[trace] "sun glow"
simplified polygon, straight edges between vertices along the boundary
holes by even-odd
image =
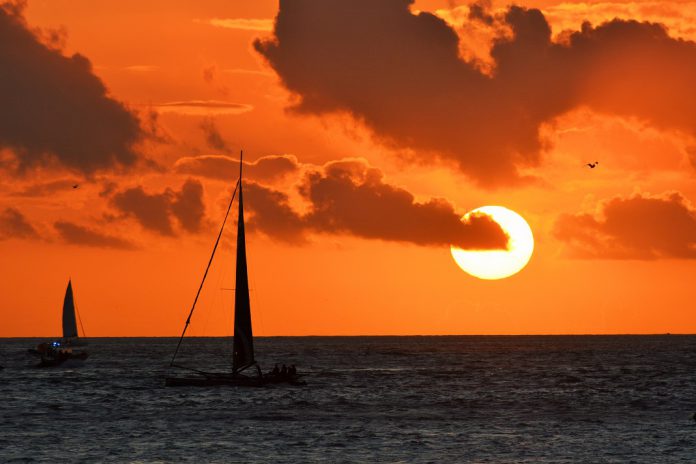
[[[489,215],[509,235],[508,250],[465,250],[455,246],[451,246],[451,253],[458,266],[467,273],[481,279],[494,280],[505,278],[515,274],[525,267],[531,257],[534,246],[534,241],[531,229],[523,217],[511,210],[501,206],[483,206],[467,213],[463,219],[467,219],[473,213],[483,213]]]

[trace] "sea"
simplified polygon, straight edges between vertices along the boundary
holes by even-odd
[[[178,340],[171,338],[93,338],[85,348],[91,354],[84,364],[40,369],[26,351],[44,339],[0,339],[0,451],[1,463],[86,463],[97,462],[134,463],[185,462],[208,463],[696,463],[696,336],[665,335],[657,336],[518,336],[256,337],[256,358],[267,372],[277,363],[295,364],[306,386],[277,385],[261,387],[164,387],[164,376],[187,372],[168,367]],[[229,369],[231,344],[226,338],[186,338],[176,363],[200,369]]]

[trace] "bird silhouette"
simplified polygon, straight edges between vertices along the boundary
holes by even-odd
[[[593,163],[587,163],[586,165],[592,169],[596,167],[599,163],[600,162],[596,161]]]
[[[79,184],[75,184],[71,187],[74,189],[77,189],[79,186]]]

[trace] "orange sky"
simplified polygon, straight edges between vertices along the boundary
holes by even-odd
[[[149,1],[30,0],[23,11],[2,10],[0,68],[16,70],[0,87],[0,96],[16,96],[0,113],[0,279],[2,292],[0,336],[59,336],[61,304],[68,278],[72,277],[77,305],[88,336],[178,336],[202,275],[234,179],[232,165],[242,147],[251,165],[245,200],[249,213],[248,251],[253,321],[256,335],[696,333],[693,280],[696,273],[696,92],[695,2],[536,2],[511,10],[503,3],[477,8],[451,1],[348,2],[350,13],[337,10],[342,2],[210,1],[190,2]],[[535,234],[535,253],[520,274],[498,281],[481,281],[459,270],[449,254],[450,218],[486,204],[507,206],[525,217]],[[231,227],[190,328],[193,335],[231,334],[234,260]],[[462,229],[463,241],[485,240]],[[583,165],[598,159],[601,165],[592,171]],[[272,29],[280,8],[282,28]]]

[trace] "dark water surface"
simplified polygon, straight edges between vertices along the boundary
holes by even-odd
[[[696,463],[696,340],[696,336],[532,336],[528,337],[313,337],[257,338],[257,357],[267,371],[277,361],[297,364],[300,372],[307,372],[307,387],[272,386],[261,388],[165,388],[163,378],[176,339],[90,339],[90,357],[82,367],[35,369],[25,351],[39,341],[34,339],[0,339],[0,425],[0,462],[291,462],[652,463]],[[224,362],[227,339],[187,339],[181,362],[202,367]]]

